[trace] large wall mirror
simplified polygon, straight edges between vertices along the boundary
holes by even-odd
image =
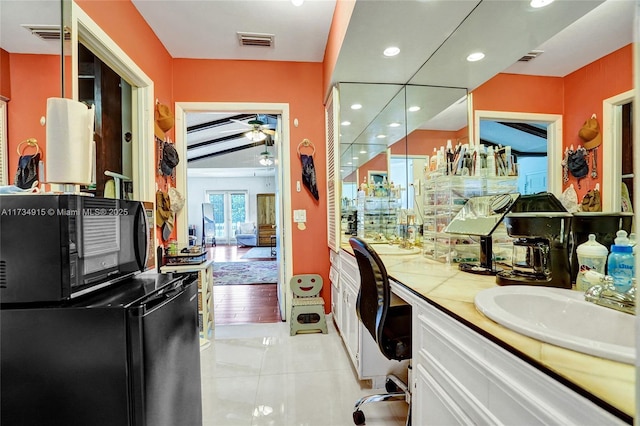
[[[46,143],[46,129],[40,118],[46,116],[46,105],[48,97],[64,97],[93,103],[96,97],[87,95],[87,84],[91,85],[89,92],[93,92],[96,68],[87,64],[89,58],[91,62],[99,63],[115,75],[112,86],[116,91],[118,102],[115,106],[122,118],[117,131],[102,132],[103,126],[96,120],[96,137],[102,142],[101,133],[117,135],[115,143],[122,146],[122,151],[104,147],[104,153],[119,152],[118,158],[106,162],[97,173],[98,181],[97,195],[101,195],[106,180],[104,169],[131,177],[134,183],[128,188],[132,198],[139,200],[152,200],[154,192],[154,160],[145,154],[152,151],[152,120],[147,119],[153,100],[153,83],[89,16],[73,0],[35,0],[0,2],[1,18],[0,48],[2,69],[0,73],[0,96],[6,104],[6,126],[0,126],[0,129],[8,129],[1,138],[0,162],[8,182],[12,182],[18,157],[15,147],[23,140],[34,137],[44,152]],[[98,165],[107,157],[98,152]],[[64,28],[64,37],[60,36],[60,28]],[[116,99],[111,94],[109,100]]]
[[[13,183],[18,156],[16,150],[21,141],[34,137],[42,148],[45,143],[45,128],[41,123],[41,117],[46,116],[46,98],[51,97],[69,96],[70,92],[65,85],[65,76],[69,62],[62,53],[69,50],[70,33],[66,31],[62,32],[60,28],[70,28],[71,0],[51,1],[36,0],[32,1],[14,1],[0,2],[0,98],[2,104],[0,122],[0,162],[2,174],[1,184]]]
[[[422,202],[420,198],[420,189],[428,159],[434,148],[439,147],[449,140],[461,141],[467,139],[467,93],[465,89],[456,88],[408,85],[349,83],[341,83],[339,87],[340,119],[341,231],[342,242],[357,233],[357,212],[359,208],[358,191],[365,187],[365,210],[372,213],[366,219],[367,235],[377,241],[385,241],[404,237],[406,227],[397,227],[398,223],[422,225]]]

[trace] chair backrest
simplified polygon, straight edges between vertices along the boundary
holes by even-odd
[[[294,296],[299,297],[317,297],[321,290],[323,285],[323,280],[321,276],[317,274],[298,274],[291,277],[290,284]]]
[[[357,316],[374,339],[385,356],[389,357],[383,345],[383,330],[390,302],[391,294],[390,286],[386,269],[382,261],[373,248],[360,238],[351,237],[349,241],[355,255],[358,264],[361,282],[356,305]]]

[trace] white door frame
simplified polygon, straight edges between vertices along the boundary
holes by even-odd
[[[279,154],[276,160],[276,172],[283,178],[277,181],[281,184],[278,190],[280,195],[278,206],[281,220],[276,229],[277,237],[281,243],[280,250],[278,280],[278,294],[285,294],[285,301],[279,300],[282,320],[287,320],[287,314],[290,310],[292,295],[288,283],[292,276],[292,232],[291,228],[292,218],[290,194],[291,182],[291,175],[288,168],[290,163],[290,136],[289,132],[290,120],[288,103],[240,103],[218,102],[175,102],[175,125],[176,149],[179,154],[179,158],[183,159],[175,169],[176,177],[176,189],[183,194],[187,194],[187,155],[186,138],[187,134],[186,113],[219,112],[258,113],[278,115],[282,116],[282,125],[281,140],[277,141]],[[178,241],[187,241],[188,235],[188,202],[176,216]]]
[[[547,143],[548,175],[547,191],[553,193],[556,197],[560,197],[562,193],[562,160],[563,156],[562,115],[554,114],[523,113],[519,112],[474,110],[474,127],[473,140],[475,145],[480,144],[480,121],[485,119],[494,121],[497,120],[509,122],[534,122],[547,123]]]
[[[131,85],[132,113],[132,177],[134,184],[133,196],[135,200],[155,202],[155,157],[148,154],[155,152],[154,145],[154,120],[153,116],[154,106],[153,94],[154,90],[154,82],[136,64],[76,3],[72,1],[72,35],[71,54],[72,96],[76,101],[79,97],[78,78],[78,42],[80,41],[122,78]]]
[[[601,123],[602,139],[601,147],[603,166],[601,171],[602,175],[602,186],[604,190],[602,191],[602,210],[605,212],[619,212],[621,208],[621,186],[622,164],[622,110],[621,106],[634,100],[634,90],[631,90],[603,100],[603,115]]]

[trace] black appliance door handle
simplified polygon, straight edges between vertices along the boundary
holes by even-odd
[[[171,283],[157,290],[138,300],[135,307],[136,307],[139,315],[143,316],[165,305],[181,295],[185,290],[184,279],[182,279]]]
[[[146,264],[148,259],[149,229],[146,213],[142,203],[139,203],[135,213],[134,224],[135,233],[134,238],[134,245],[135,257],[139,270],[145,270]]]

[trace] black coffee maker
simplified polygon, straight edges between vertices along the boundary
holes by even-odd
[[[510,213],[505,216],[504,221],[508,235],[514,239],[513,246],[512,270],[499,272],[496,276],[496,282],[500,285],[537,285],[570,289],[572,284],[570,270],[570,261],[569,257],[571,224],[573,216],[567,212],[539,212]]]

